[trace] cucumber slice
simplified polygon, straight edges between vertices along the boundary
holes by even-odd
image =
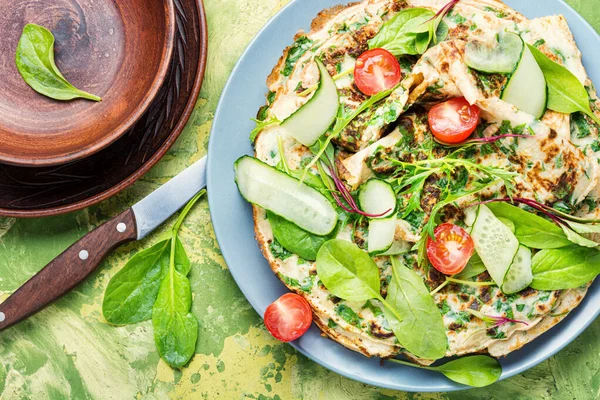
[[[369,214],[378,215],[385,213],[385,214],[377,218],[387,218],[395,213],[397,201],[392,185],[380,179],[374,178],[368,181],[361,187],[358,198],[361,210]]]
[[[367,249],[369,253],[375,254],[389,250],[394,242],[397,220],[395,214],[394,216],[386,219],[372,219],[369,221],[368,236],[368,247]]]
[[[505,276],[501,289],[502,293],[509,294],[520,292],[529,286],[533,280],[532,269],[532,257],[531,250],[524,246],[520,246],[514,258],[512,263]]]
[[[525,45],[522,57],[514,73],[510,78],[507,85],[503,91],[501,99],[515,106],[521,110],[539,119],[543,116],[546,110],[548,95],[546,81],[544,75],[529,48]]]
[[[384,256],[398,255],[402,254],[407,253],[411,250],[413,246],[410,243],[400,239],[399,239],[394,240],[394,241],[389,249],[382,253],[380,253],[377,255]]]
[[[284,121],[281,126],[286,132],[302,144],[308,147],[314,145],[321,136],[328,130],[335,120],[338,112],[339,104],[339,98],[336,85],[334,81],[323,64],[319,59],[315,59],[320,74],[320,78],[318,86],[312,98],[299,109]]]
[[[497,35],[497,40],[493,42],[482,42],[478,40],[473,40],[467,43],[464,58],[465,62],[470,68],[487,73],[513,73],[522,57],[522,54],[525,46],[523,41],[517,34],[506,32],[502,32]]]
[[[369,214],[379,215],[383,214],[381,217],[369,219],[368,244],[368,252],[373,253],[384,252],[390,248],[394,241],[397,218],[395,214],[396,210],[396,196],[391,184],[379,179],[373,178],[368,181],[361,187],[358,198],[361,210]]]
[[[234,165],[236,183],[240,192],[245,199],[250,202],[272,212],[293,223],[305,230],[314,234],[324,236],[329,234],[336,228],[338,217],[335,209],[325,196],[315,189],[253,157],[243,156],[236,161]]]
[[[515,233],[516,229],[514,222],[506,218],[498,217],[499,220],[505,225],[509,228],[512,233]]]
[[[508,270],[511,265],[519,247],[519,243],[517,239],[507,226],[502,223],[485,205],[479,205],[476,210],[473,206],[465,211],[467,221],[473,221],[472,225],[471,234],[477,252],[495,283],[501,287]]]

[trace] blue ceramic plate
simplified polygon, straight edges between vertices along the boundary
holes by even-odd
[[[256,311],[262,316],[268,305],[288,290],[274,275],[260,251],[254,238],[254,229],[250,205],[240,196],[234,183],[233,162],[242,155],[254,153],[247,136],[254,126],[250,120],[265,101],[266,78],[286,47],[292,43],[294,34],[301,28],[309,31],[310,22],[322,9],[344,2],[344,0],[295,0],[282,9],[262,30],[251,43],[235,67],[223,92],[213,123],[208,152],[208,196],[212,220],[223,255],[235,280]],[[300,352],[325,367],[349,378],[372,385],[404,391],[427,392],[461,390],[467,387],[447,380],[443,375],[387,362],[382,367],[378,358],[369,359],[321,336],[319,329],[313,326],[304,336],[292,344]],[[503,368],[502,380],[533,367],[558,352],[587,328],[600,312],[600,284],[596,283],[592,287],[582,304],[557,326],[520,350],[501,360]],[[507,4],[530,18],[558,14],[562,14],[566,17],[584,56],[584,63],[593,81],[600,83],[600,37],[585,20],[561,0],[506,0]]]

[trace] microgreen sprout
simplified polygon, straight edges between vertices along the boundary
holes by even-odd
[[[438,143],[446,147],[460,147],[468,145],[482,145],[495,143],[496,141],[507,138],[536,138],[532,135],[518,134],[502,134],[504,135],[492,136],[488,137],[472,138],[467,140],[460,143],[454,144],[446,143],[436,138],[433,139]]]
[[[504,316],[490,316],[486,315],[474,310],[467,308],[466,311],[485,322],[492,328],[496,328],[508,323],[518,323],[526,325],[524,326],[529,326],[529,324],[523,321],[509,318]]]

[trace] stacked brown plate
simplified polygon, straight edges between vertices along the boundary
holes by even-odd
[[[207,57],[207,30],[204,9],[201,0],[27,0],[0,3],[0,14],[5,21],[0,26],[0,33],[5,39],[0,44],[0,216],[35,217],[65,213],[95,204],[117,193],[132,184],[155,164],[166,152],[178,137],[191,115],[201,87]],[[80,89],[99,95],[104,100],[99,103],[82,100],[59,102],[40,95],[27,86],[17,71],[14,61],[15,49],[23,28],[26,23],[35,23],[50,29],[56,38],[56,61],[64,76]]]

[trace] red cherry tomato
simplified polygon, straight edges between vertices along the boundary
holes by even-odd
[[[459,143],[467,139],[473,132],[478,124],[480,113],[480,109],[475,105],[470,105],[464,97],[460,98],[455,98],[435,106],[429,111],[428,118],[430,128],[435,137],[443,142],[452,144]]]
[[[286,293],[267,307],[264,317],[265,324],[269,332],[280,341],[287,342],[295,340],[302,336],[310,327],[312,320],[312,310],[308,302],[302,296],[292,293]]]
[[[400,82],[402,75],[401,69],[398,61],[391,53],[384,49],[380,48],[376,48],[365,52],[360,55],[356,62],[354,73],[355,82],[360,91],[369,96],[372,96],[395,86]]]
[[[471,237],[467,231],[460,227],[449,223],[445,223],[436,227],[434,233],[435,241],[430,236],[427,241],[427,255],[433,267],[442,273],[448,275],[453,275],[462,271],[466,266],[474,251],[474,243]]]

